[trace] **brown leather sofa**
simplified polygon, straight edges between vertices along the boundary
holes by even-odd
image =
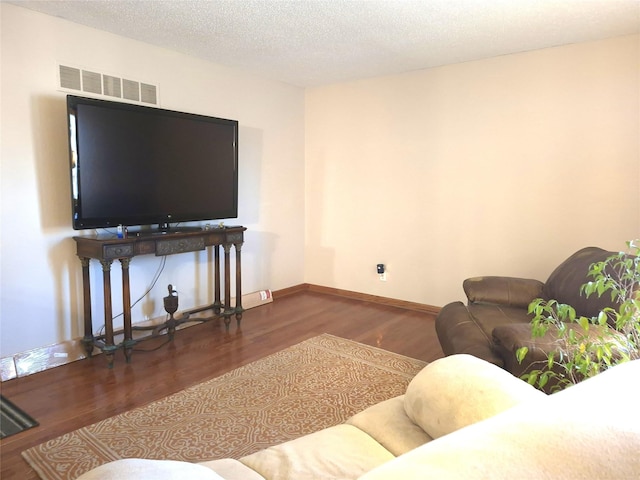
[[[587,298],[581,291],[581,286],[589,281],[588,272],[592,263],[603,261],[614,253],[597,247],[586,247],[573,254],[555,269],[544,283],[539,280],[499,276],[477,277],[464,280],[463,287],[468,300],[466,305],[459,301],[451,303],[442,308],[436,320],[436,330],[443,352],[447,355],[464,353],[473,355],[497,365],[520,377],[533,362],[546,361],[546,354],[553,346],[554,336],[550,333],[539,339],[532,339],[530,326],[531,316],[527,311],[529,303],[536,298],[552,299],[573,306],[579,316],[594,317],[606,306],[613,306],[610,297],[593,295]],[[529,354],[521,365],[516,359],[515,352],[522,346],[529,346]]]

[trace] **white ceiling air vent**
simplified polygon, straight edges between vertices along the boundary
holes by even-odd
[[[105,95],[120,98],[122,97],[121,79],[120,78],[108,75],[103,75],[103,91]]]
[[[80,69],[61,65],[59,67],[60,86],[63,88],[77,90],[81,90],[81,73]]]
[[[141,100],[146,103],[157,104],[157,97],[156,86],[147,84],[141,84]]]
[[[140,100],[140,86],[139,82],[123,79],[123,98],[134,101],[139,102]]]
[[[156,105],[158,104],[158,93],[156,85],[141,82],[120,77],[60,64],[59,67],[59,88],[65,90],[71,90],[77,92],[85,92],[97,95],[119,98],[135,102],[141,102]]]
[[[102,94],[101,75],[102,74],[98,73],[84,70],[82,72],[82,79],[83,91],[98,94]]]

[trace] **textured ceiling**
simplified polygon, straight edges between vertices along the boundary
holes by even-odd
[[[152,44],[298,86],[313,86],[398,73],[543,48],[606,38],[640,32],[640,0],[278,0],[54,0],[40,1],[24,0],[7,2],[88,26]]]

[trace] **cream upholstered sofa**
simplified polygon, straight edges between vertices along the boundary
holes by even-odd
[[[640,416],[636,408],[640,390],[640,360],[620,365],[564,391],[548,396],[493,364],[469,355],[454,355],[430,363],[410,383],[404,395],[377,404],[352,417],[346,422],[258,452],[240,459],[219,459],[196,464],[166,460],[124,459],[101,466],[81,476],[80,480],[173,479],[208,480],[346,479],[379,480],[404,479],[480,479],[547,478],[551,479],[640,478]]]

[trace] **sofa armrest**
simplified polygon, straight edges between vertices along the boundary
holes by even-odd
[[[463,288],[468,299],[469,303],[485,303],[498,304],[526,308],[533,300],[542,296],[544,284],[538,280],[512,277],[498,276],[483,276],[465,279],[463,283]]]

